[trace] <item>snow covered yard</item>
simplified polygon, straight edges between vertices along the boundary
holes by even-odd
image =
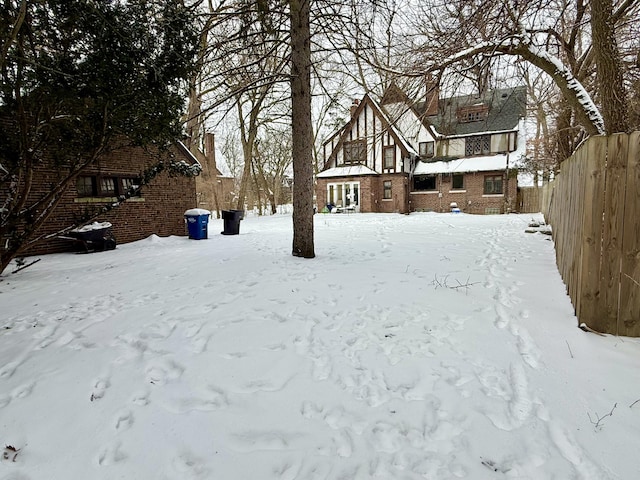
[[[599,336],[580,331],[554,262],[553,245],[545,235],[523,233],[532,215],[478,216],[443,214],[316,215],[316,260],[291,257],[291,216],[250,217],[242,222],[240,236],[223,236],[221,221],[211,221],[208,240],[154,237],[102,253],[52,255],[17,274],[0,277],[0,463],[0,480],[177,479],[263,480],[322,479],[627,479],[640,478],[640,401],[640,340]]]

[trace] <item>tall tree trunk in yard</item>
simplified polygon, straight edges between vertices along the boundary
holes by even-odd
[[[313,201],[313,136],[311,118],[311,83],[310,78],[311,59],[309,10],[310,12],[310,0],[290,0],[291,72],[292,124],[293,184],[293,242],[292,255],[306,258],[314,258]]]
[[[609,135],[614,133],[627,131],[629,126],[625,89],[623,79],[620,57],[616,42],[613,17],[612,18],[613,8],[612,0],[591,0],[591,23],[594,55],[595,59],[597,84],[606,132]]]

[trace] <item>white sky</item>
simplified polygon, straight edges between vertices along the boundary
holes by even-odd
[[[242,221],[239,236],[222,236],[222,221],[211,220],[208,239],[197,241],[182,237],[150,238],[103,253],[50,255],[20,273],[0,276],[0,445],[7,457],[0,456],[0,480],[212,479],[276,480],[311,479],[627,479],[640,478],[637,447],[640,436],[639,339],[591,335],[580,330],[554,262],[554,248],[547,235],[523,233],[532,215],[478,216],[427,214],[315,215],[316,259],[291,257],[292,216],[250,217]]]

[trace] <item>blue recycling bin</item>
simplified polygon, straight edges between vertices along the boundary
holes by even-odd
[[[208,221],[211,214],[210,211],[202,209],[190,209],[185,212],[184,215],[187,226],[189,238],[197,240],[208,238]]]

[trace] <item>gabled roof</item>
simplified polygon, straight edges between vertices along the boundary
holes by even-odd
[[[439,115],[424,116],[425,102],[415,103],[415,111],[428,122],[441,135],[450,136],[465,135],[490,131],[500,131],[516,129],[518,125],[518,120],[526,116],[526,86],[498,89],[490,91],[481,96],[475,95],[466,95],[439,99]],[[458,108],[478,106],[485,105],[488,109],[488,114],[483,120],[471,122],[460,122],[458,118]]]
[[[336,158],[339,150],[343,145],[356,120],[366,106],[368,104],[381,121],[384,130],[387,130],[394,139],[396,143],[400,148],[404,157],[416,157],[419,155],[412,146],[408,144],[404,137],[392,123],[384,112],[376,102],[366,93],[348,123],[328,140],[325,145],[339,135],[340,139],[331,152],[323,168],[326,169],[331,162]]]

